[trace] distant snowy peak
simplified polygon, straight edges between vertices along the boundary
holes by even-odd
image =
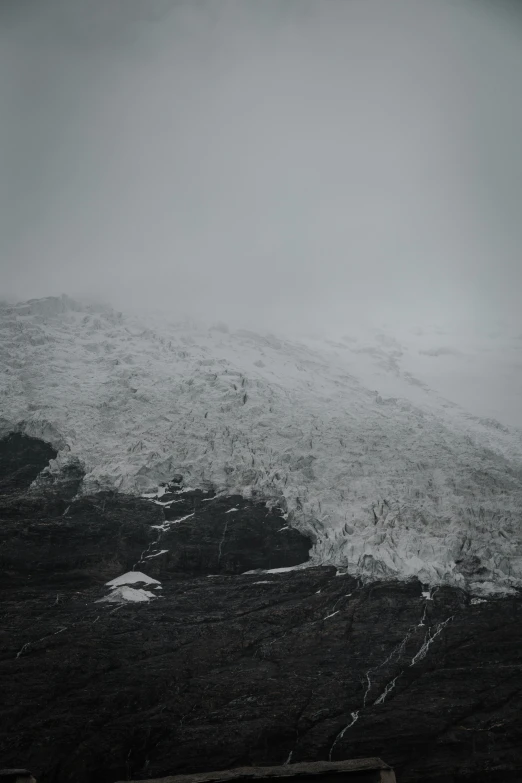
[[[507,590],[522,583],[522,440],[519,432],[474,415],[433,389],[406,361],[412,350],[392,335],[358,335],[352,340],[290,340],[244,330],[231,332],[221,323],[209,329],[189,323],[172,323],[157,316],[144,320],[60,297],[0,307],[0,367],[1,431],[19,430],[52,442],[60,452],[50,469],[59,472],[69,460],[79,460],[86,470],[83,492],[112,487],[128,492],[151,493],[179,473],[190,486],[264,498],[288,512],[288,523],[314,536],[313,562],[331,562],[349,571],[376,576],[418,576],[428,583],[447,581],[463,586],[495,585]],[[427,362],[454,360],[453,354],[422,357]]]

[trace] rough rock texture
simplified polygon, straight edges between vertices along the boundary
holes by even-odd
[[[4,494],[23,490],[28,488],[31,483],[48,464],[50,460],[55,458],[58,452],[49,444],[41,440],[18,433],[11,433],[0,440],[0,493]]]
[[[309,539],[287,525],[279,509],[269,510],[264,503],[255,503],[237,496],[216,498],[191,509],[192,493],[184,493],[182,498],[190,497],[173,503],[164,513],[170,520],[175,521],[176,515],[189,517],[181,522],[165,526],[158,540],[157,549],[169,549],[165,554],[152,558],[162,571],[191,573],[196,574],[223,573],[238,574],[251,569],[270,569],[296,565],[305,562],[308,558],[311,543]]]
[[[245,574],[238,571],[299,563],[311,543],[287,527],[278,510],[240,500],[171,492],[155,501],[106,493],[74,500],[36,482],[32,489],[3,496],[0,512],[2,589],[0,645],[0,756],[5,766],[28,766],[42,783],[102,783],[249,765],[379,756],[396,768],[399,783],[419,781],[522,781],[522,718],[519,707],[522,684],[522,600],[517,596],[480,601],[451,586],[425,592],[418,581],[363,584],[351,575],[337,576],[333,566]],[[162,582],[152,600],[141,603],[97,603],[110,592],[105,582],[136,569]],[[191,518],[176,522],[175,505],[182,514]]]
[[[344,782],[348,776],[350,781],[362,783],[380,783],[384,777],[387,783],[392,783],[390,767],[381,760],[376,758],[347,760],[333,762],[304,762],[273,766],[245,767],[238,767],[227,770],[171,776],[149,781],[149,783],[220,783],[224,781],[235,781],[239,779],[266,780],[279,780],[283,778],[293,778],[298,783],[304,779],[311,783],[332,783],[336,780]]]
[[[151,525],[161,523],[161,512],[144,500],[123,496],[119,497],[114,493],[101,493],[95,497],[83,497],[75,501],[62,500],[60,504],[36,493],[27,495],[21,502],[12,497],[0,498],[0,578],[14,585],[29,583],[47,586],[63,585],[89,586],[103,583],[112,577],[130,569],[152,537]]]

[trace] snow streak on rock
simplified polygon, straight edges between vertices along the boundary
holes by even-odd
[[[422,644],[419,650],[413,657],[409,666],[413,666],[424,658],[425,658],[432,644],[435,640],[442,632],[444,629],[453,618],[454,617],[450,617],[438,624],[433,628],[428,628]]]
[[[383,692],[374,703],[376,705],[383,704],[389,694],[395,687],[397,681],[403,672],[402,671],[392,679],[386,686]]]
[[[332,761],[332,755],[335,748],[338,743],[344,736],[347,730],[351,728],[359,719],[359,710],[358,710],[351,713],[351,719],[349,723],[342,729],[336,737],[330,749],[329,754],[329,761]]]
[[[369,708],[368,701],[370,692],[376,683],[372,677],[390,664],[401,665],[401,657],[404,657],[409,643],[415,640],[415,636],[418,628],[424,625],[427,604],[425,604],[421,622],[409,628],[403,639],[392,650],[382,662],[366,671],[366,684],[361,706],[358,710],[351,712],[351,719],[336,736],[329,752],[329,758],[331,762],[333,752],[336,746],[342,739],[348,730],[357,722],[364,711]],[[452,615],[445,620],[438,623],[434,627],[429,627],[417,651],[410,660],[409,667],[415,666],[427,656],[431,646],[453,619]],[[401,669],[385,685],[381,693],[372,703],[372,707],[378,707],[384,703],[395,688],[404,671],[404,663]]]

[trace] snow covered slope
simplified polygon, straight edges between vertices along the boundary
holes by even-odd
[[[150,492],[179,472],[192,487],[212,483],[219,491],[258,494],[288,511],[290,524],[315,535],[314,562],[332,562],[353,572],[376,577],[417,575],[427,583],[451,582],[485,594],[522,585],[522,440],[520,431],[471,414],[439,395],[397,362],[402,347],[385,333],[336,341],[315,340],[289,341],[245,331],[228,332],[224,324],[211,329],[161,320],[151,326],[101,307],[85,306],[63,297],[0,306],[1,433],[15,428],[50,441],[61,450],[53,470],[68,460],[79,458],[86,467],[85,492],[111,486],[127,492]]]

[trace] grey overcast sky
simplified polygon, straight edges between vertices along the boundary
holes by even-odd
[[[519,313],[522,283],[522,24],[514,3],[463,0],[0,0],[0,237],[1,295],[20,298],[64,293],[103,297],[117,305],[170,307],[173,312],[272,328],[338,326],[356,316],[396,317],[414,323],[463,317],[489,321]]]

